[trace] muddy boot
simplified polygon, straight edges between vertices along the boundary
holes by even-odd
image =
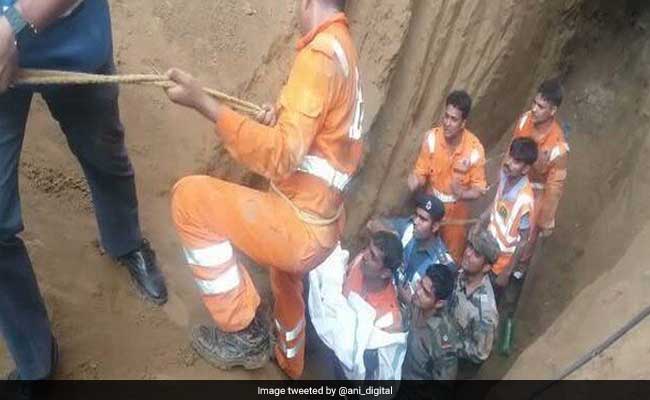
[[[191,345],[200,356],[217,368],[226,370],[240,366],[248,370],[261,368],[269,361],[270,341],[268,329],[262,322],[261,318],[256,317],[249,326],[240,331],[232,333],[226,333],[215,327],[201,326],[196,327],[192,332]]]

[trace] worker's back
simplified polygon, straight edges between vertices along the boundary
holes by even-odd
[[[305,108],[313,112],[312,117],[319,118],[321,122],[312,142],[296,172],[276,185],[302,210],[326,217],[334,216],[342,201],[341,195],[358,169],[362,155],[362,134],[363,104],[357,55],[344,14],[340,13],[322,26],[313,37],[308,36],[303,39],[303,48],[298,52],[297,59],[309,56],[315,70],[311,72],[329,80],[327,94],[297,93],[290,86],[283,89],[280,99],[280,113],[284,102],[308,102]],[[313,99],[312,95],[323,95],[325,99]],[[300,96],[299,100],[290,96]]]

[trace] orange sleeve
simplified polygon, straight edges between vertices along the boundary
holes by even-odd
[[[415,167],[413,172],[419,179],[423,179],[426,183],[429,177],[430,171],[430,152],[428,142],[428,137],[432,132],[427,132],[422,143],[418,157],[416,161]]]
[[[481,190],[486,190],[487,186],[486,173],[485,168],[486,162],[484,149],[482,145],[477,145],[472,151],[477,155],[476,162],[473,162],[471,168],[469,172],[470,182],[470,187],[475,188]]]
[[[550,168],[543,195],[538,205],[539,209],[537,215],[536,224],[543,229],[552,229],[555,225],[555,218],[560,199],[563,193],[567,173],[568,153],[564,153],[555,161]]]
[[[315,136],[322,126],[333,90],[336,70],[333,61],[325,54],[311,48],[307,48],[298,53],[287,83],[283,89],[279,100],[278,121],[274,127],[268,127],[228,109],[221,114],[215,128],[222,138],[226,148],[235,159],[253,171],[271,180],[279,180],[293,174],[308,151]]]

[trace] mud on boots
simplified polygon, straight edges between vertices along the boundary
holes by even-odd
[[[263,367],[268,362],[271,351],[271,341],[268,325],[262,315],[258,313],[252,323],[242,330],[235,332],[223,332],[218,327],[201,325],[196,327],[191,333],[191,345],[198,354],[212,365],[220,369],[225,370],[240,366],[248,370],[258,369]]]
[[[304,370],[305,308],[303,297],[303,277],[325,259],[337,246],[344,228],[344,192],[359,168],[363,154],[363,97],[357,55],[344,11],[346,1],[312,0],[302,2],[299,13],[301,38],[297,44],[295,62],[276,102],[254,118],[239,113],[204,92],[200,83],[190,75],[177,69],[170,70],[168,76],[175,84],[166,91],[172,102],[193,109],[211,122],[230,155],[243,166],[270,180],[272,191],[261,191],[208,176],[188,176],[176,183],[171,194],[172,219],[183,244],[186,263],[197,284],[202,299],[216,326],[223,331],[240,332],[231,338],[238,343],[234,348],[229,342],[223,346],[215,346],[222,338],[205,329],[197,331],[198,347],[222,364],[239,364],[257,351],[267,340],[258,338],[257,328],[249,326],[255,318],[261,299],[247,268],[237,254],[241,253],[268,270],[274,301],[273,325],[278,331],[278,341],[274,348],[277,363],[288,376],[297,380]]]

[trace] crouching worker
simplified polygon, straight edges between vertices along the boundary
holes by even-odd
[[[444,204],[437,197],[421,193],[415,196],[416,206],[413,216],[409,218],[375,219],[371,220],[367,226],[370,232],[385,230],[395,232],[401,239],[404,250],[404,263],[395,271],[394,278],[403,314],[407,314],[416,285],[426,273],[428,267],[432,265],[442,265],[455,273],[457,268],[440,234],[440,226],[445,214]]]
[[[406,334],[401,332],[401,318],[395,289],[392,283],[393,272],[402,263],[402,246],[397,236],[384,230],[372,234],[370,244],[349,264],[349,253],[337,247],[324,263],[309,273],[310,289],[308,303],[311,320],[318,335],[337,357],[338,378],[354,380],[401,380],[401,367],[406,351]]]
[[[450,303],[450,312],[457,326],[461,340],[461,345],[459,353],[461,369],[463,376],[468,378],[474,376],[483,362],[488,358],[492,350],[499,319],[493,288],[488,274],[498,258],[499,252],[498,244],[489,232],[482,230],[475,234],[471,234],[461,262],[461,268]]]

